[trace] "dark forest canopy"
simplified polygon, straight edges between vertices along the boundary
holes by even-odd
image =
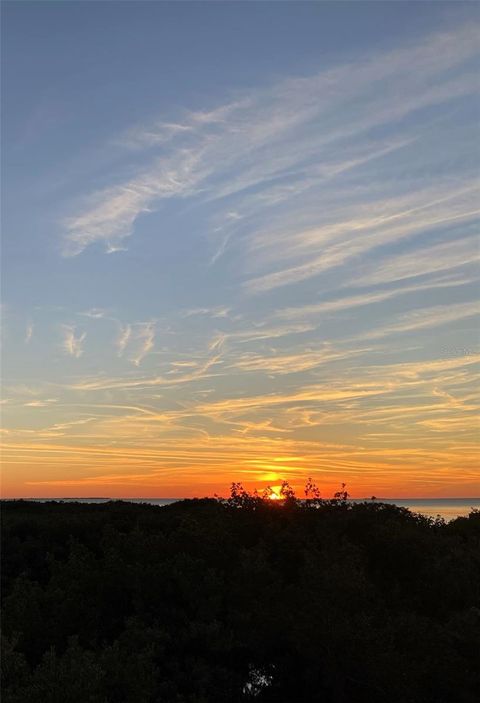
[[[3,703],[226,703],[240,701],[310,702],[469,703],[480,700],[480,512],[447,524],[410,513],[405,509],[380,503],[350,504],[341,491],[335,501],[320,501],[314,492],[309,501],[299,502],[289,495],[282,504],[248,495],[236,484],[230,500],[186,500],[164,507],[117,502],[103,504],[11,502],[3,503]]]

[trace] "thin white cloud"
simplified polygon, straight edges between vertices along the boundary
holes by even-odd
[[[406,116],[427,107],[449,102],[475,92],[478,88],[476,75],[468,71],[468,62],[478,51],[477,29],[471,24],[427,37],[418,44],[375,55],[348,65],[338,66],[306,78],[296,77],[277,82],[268,88],[253,91],[210,111],[189,113],[179,120],[155,121],[146,128],[132,128],[123,140],[128,146],[147,147],[152,160],[130,178],[93,195],[89,204],[77,214],[66,219],[65,255],[77,255],[91,244],[101,243],[107,251],[118,250],[131,233],[138,216],[156,209],[163,199],[200,195],[211,200],[239,193],[247,188],[271,186],[272,179],[290,178],[295,175],[307,184],[324,179],[325,150],[334,144],[367,134],[375,127],[395,124]],[[368,153],[348,157],[343,164],[333,169],[333,175],[386,154],[414,137],[408,135],[406,139],[396,139]],[[213,260],[222,254],[229,238],[225,232]],[[226,214],[233,211],[240,219],[243,215],[229,204]],[[160,145],[163,157],[158,157],[156,149]]]
[[[86,337],[86,331],[77,336],[76,333],[76,326],[64,325],[63,328],[63,334],[64,336],[62,345],[65,352],[73,357],[78,358],[83,354],[83,344]]]
[[[79,315],[94,319],[100,319],[105,317],[106,313],[107,312],[103,309],[99,308],[92,308],[90,309],[79,313]]]
[[[207,316],[213,318],[227,318],[230,312],[230,308],[223,306],[218,306],[216,307],[202,307],[189,309],[181,312],[181,316],[185,318],[199,316]]]
[[[80,253],[88,246],[97,242],[103,243],[109,253],[121,250],[120,242],[131,234],[134,222],[140,214],[150,212],[152,203],[161,199],[180,196],[191,192],[200,177],[198,169],[199,155],[184,150],[169,162],[157,160],[151,168],[124,184],[110,188],[93,196],[92,203],[81,215],[68,218],[65,222],[67,233],[64,251],[65,256],[73,256]]]
[[[54,398],[48,398],[40,400],[35,400],[24,403],[25,408],[26,407],[47,407],[52,404],[58,402],[58,399]]]
[[[120,331],[118,336],[116,340],[116,344],[118,352],[118,356],[122,356],[128,344],[132,334],[132,328],[130,324],[120,325]]]
[[[273,326],[269,326],[262,323],[254,327],[250,327],[245,329],[240,329],[230,332],[218,332],[208,345],[209,351],[220,350],[227,341],[237,341],[242,344],[252,342],[279,338],[309,332],[315,329],[315,325],[308,323],[288,324]]]
[[[209,369],[220,362],[220,355],[216,355],[204,361],[204,364],[193,370],[181,375],[165,376],[156,376],[130,379],[120,378],[100,378],[83,380],[68,386],[70,390],[82,391],[123,390],[141,389],[158,386],[174,387],[183,384],[188,384],[193,381],[197,381],[206,378],[210,376]]]
[[[33,336],[34,328],[34,327],[33,323],[29,322],[26,327],[25,336],[25,344],[29,344]]]
[[[362,275],[350,281],[349,285],[362,286],[370,286],[458,268],[467,265],[477,263],[479,259],[479,245],[477,237],[466,237],[452,241],[444,242],[427,247],[416,248],[412,251],[383,259],[379,262],[366,266]]]
[[[477,206],[478,194],[478,185],[469,183],[454,190],[446,186],[436,193],[413,192],[403,199],[403,209],[398,209],[399,203],[386,201],[360,206],[360,210],[377,208],[379,214],[362,218],[360,212],[358,217],[304,231],[286,231],[283,237],[267,239],[268,248],[263,255],[264,264],[271,264],[280,258],[302,259],[302,263],[295,264],[248,280],[245,284],[246,290],[253,293],[263,292],[309,279],[321,273],[343,265],[366,254],[379,247],[457,222],[473,221],[480,213]],[[310,258],[304,263],[305,255]],[[256,258],[258,264],[259,258],[258,252]]]
[[[193,129],[192,125],[177,123],[171,123],[159,121],[144,128],[138,127],[132,128],[123,134],[117,141],[117,143],[132,150],[136,150],[158,146],[162,146],[174,140],[176,137],[184,135]]]
[[[398,321],[378,328],[361,335],[361,339],[372,339],[384,337],[394,334],[427,329],[444,325],[478,315],[480,312],[480,303],[476,301],[470,302],[447,305],[439,305],[407,312],[402,314],[398,317]]]
[[[337,350],[327,347],[317,350],[309,350],[296,353],[286,354],[277,354],[272,355],[251,353],[243,355],[233,361],[231,366],[240,370],[256,372],[261,371],[272,374],[291,374],[313,369],[319,366],[332,363],[336,361],[348,359],[372,351],[369,349]]]
[[[322,301],[301,306],[281,309],[274,313],[275,317],[283,319],[305,319],[306,317],[338,312],[381,302],[400,296],[426,290],[456,287],[469,283],[470,279],[454,279],[436,280],[409,286],[373,292],[361,293],[332,300]],[[360,285],[359,281],[352,281],[352,285]],[[387,283],[391,279],[381,280],[379,282]]]
[[[156,326],[156,322],[152,321],[150,322],[140,323],[136,323],[135,328],[134,341],[135,339],[135,349],[131,358],[132,363],[138,367],[146,355],[153,349],[154,345]]]

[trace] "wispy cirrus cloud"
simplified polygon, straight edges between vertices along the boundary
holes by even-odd
[[[72,325],[63,325],[63,339],[62,346],[65,352],[73,357],[78,358],[84,353],[83,345],[86,337],[86,331],[78,335],[76,333],[76,327]]]
[[[181,316],[186,318],[190,317],[201,316],[207,316],[213,318],[225,318],[229,317],[230,309],[229,307],[221,306],[210,308],[206,307],[200,308],[194,308],[186,310],[181,313]]]
[[[118,352],[118,356],[122,356],[128,344],[132,334],[132,328],[130,324],[126,324],[124,325],[120,325],[120,330],[118,336],[116,340],[116,345]]]
[[[51,405],[53,403],[57,403],[59,399],[55,398],[44,398],[46,399],[41,399],[29,401],[25,403],[24,404],[25,407],[47,407]]]
[[[478,238],[474,235],[436,244],[426,247],[417,247],[412,251],[382,258],[379,263],[366,265],[362,274],[350,281],[350,285],[361,286],[373,286],[449,270],[453,270],[466,266],[478,264],[480,252]]]
[[[103,243],[108,254],[122,249],[121,241],[130,235],[135,220],[143,213],[150,212],[152,204],[163,199],[181,196],[192,192],[195,185],[200,179],[199,156],[184,149],[167,163],[161,158],[145,172],[123,184],[111,187],[91,197],[90,202],[82,214],[68,218],[65,222],[67,233],[64,250],[65,256],[73,256],[79,254],[88,246],[95,243]]]
[[[371,348],[341,350],[332,348],[325,344],[324,348],[287,354],[266,354],[250,353],[241,355],[232,362],[232,366],[242,371],[260,371],[272,374],[291,374],[313,369],[323,365],[330,364],[336,361],[347,359],[368,353]]]
[[[384,337],[395,334],[415,331],[437,327],[475,316],[480,313],[480,303],[476,301],[471,302],[461,303],[446,305],[438,305],[427,308],[418,309],[404,313],[398,316],[397,322],[379,327],[361,335],[361,339],[372,339]]]
[[[107,316],[107,311],[101,308],[91,308],[91,309],[78,313],[82,316],[87,317],[93,319],[100,319],[105,318],[106,314]]]
[[[300,262],[248,280],[245,285],[247,290],[254,293],[264,292],[283,286],[295,284],[360,258],[373,250],[455,222],[468,222],[478,218],[480,211],[477,206],[478,186],[474,184],[462,185],[454,191],[445,184],[440,192],[412,193],[405,197],[359,204],[357,216],[308,230],[288,231],[275,237],[263,238],[263,252],[257,252],[257,266],[260,256],[269,267],[282,259],[300,259]],[[255,249],[260,242],[255,238]],[[368,217],[362,216],[368,208]],[[335,218],[336,213],[330,215]]]
[[[152,320],[151,322],[139,323],[135,324],[135,335],[134,333],[135,347],[131,360],[135,366],[139,366],[144,357],[153,349],[156,331],[156,323]]]
[[[283,196],[295,195],[325,179],[383,156],[415,139],[415,135],[380,141],[380,146],[368,149],[376,140],[368,135],[374,128],[396,124],[410,114],[472,94],[478,89],[476,77],[468,64],[478,51],[476,29],[470,25],[430,36],[421,44],[374,55],[360,62],[334,67],[307,77],[292,77],[239,96],[210,111],[186,112],[179,120],[153,121],[148,127],[135,127],[125,134],[123,141],[129,148],[138,147],[151,160],[132,177],[96,193],[79,213],[66,219],[65,255],[77,255],[91,244],[102,243],[107,251],[119,248],[132,231],[138,216],[155,210],[164,199],[193,196],[222,205],[219,199],[233,196],[255,187],[258,206],[266,206],[258,198],[263,188],[282,187],[282,178],[286,186]],[[348,155],[343,163],[326,166],[331,157],[329,150],[334,143]],[[356,147],[357,155],[344,149],[354,137],[367,140]]]
[[[209,370],[221,360],[218,354],[209,358],[202,364],[197,366],[193,370],[186,373],[167,376],[147,376],[139,378],[103,377],[78,381],[69,385],[68,389],[76,391],[127,390],[149,388],[159,386],[174,387],[180,384],[186,384],[206,378],[210,375]]]
[[[290,307],[278,310],[274,313],[274,317],[285,319],[303,319],[324,314],[332,314],[342,311],[348,311],[359,307],[363,307],[382,302],[401,296],[422,291],[462,286],[471,280],[467,278],[435,279],[427,282],[384,290],[360,293],[355,295],[347,296],[330,300],[326,300],[295,307]],[[387,283],[396,279],[383,279],[381,273],[378,283]],[[357,286],[362,284],[362,279],[349,282]]]
[[[33,323],[29,322],[26,327],[25,334],[25,344],[29,344],[32,339],[34,330],[34,326]]]
[[[115,345],[117,349],[117,355],[121,358],[125,353],[128,347],[130,354],[129,360],[138,367],[146,355],[153,349],[156,332],[156,321],[150,321],[148,322],[124,323],[119,323],[119,331],[115,341]]]

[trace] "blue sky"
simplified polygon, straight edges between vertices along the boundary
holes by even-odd
[[[476,461],[478,426],[474,369],[480,353],[478,334],[478,6],[473,3],[301,3],[6,2],[3,8],[3,415],[7,461],[5,489],[10,495],[59,494],[172,495],[219,490],[233,478],[256,487],[286,478],[299,483],[310,474],[328,488],[346,479],[354,492],[393,495],[475,495],[480,491]]]

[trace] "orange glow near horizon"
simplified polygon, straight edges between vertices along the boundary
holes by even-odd
[[[238,443],[236,447],[225,439],[212,443],[206,440],[160,447],[105,446],[77,445],[56,442],[4,443],[2,498],[45,497],[179,498],[220,495],[227,496],[232,481],[240,481],[246,490],[262,492],[269,486],[278,494],[282,480],[287,480],[298,496],[302,497],[307,478],[312,477],[324,498],[330,498],[344,481],[352,497],[360,498],[374,496],[387,498],[444,497],[478,497],[480,492],[476,465],[477,457],[473,447],[463,446],[457,455],[447,451],[400,449],[360,451],[356,448],[338,445],[308,446],[304,442],[297,456],[293,454],[296,446],[283,446],[281,454],[268,456],[264,441]],[[463,468],[455,473],[448,467],[453,460]],[[278,471],[265,470],[266,466],[278,466]],[[276,449],[268,439],[269,451]],[[286,448],[292,452],[291,456],[285,455]]]
[[[324,497],[331,497],[343,481],[352,497],[479,497],[480,475],[478,468],[478,410],[475,401],[476,369],[480,354],[451,359],[354,367],[338,367],[331,382],[301,384],[297,378],[287,387],[284,374],[269,381],[268,393],[226,391],[222,375],[174,383],[149,400],[145,390],[128,381],[126,388],[107,379],[47,389],[43,399],[37,390],[34,402],[21,386],[4,401],[2,497],[181,497],[227,495],[231,482],[241,482],[248,491],[287,481],[301,496],[307,477],[312,477]],[[207,381],[213,393],[198,392]],[[246,383],[243,374],[228,379]]]

